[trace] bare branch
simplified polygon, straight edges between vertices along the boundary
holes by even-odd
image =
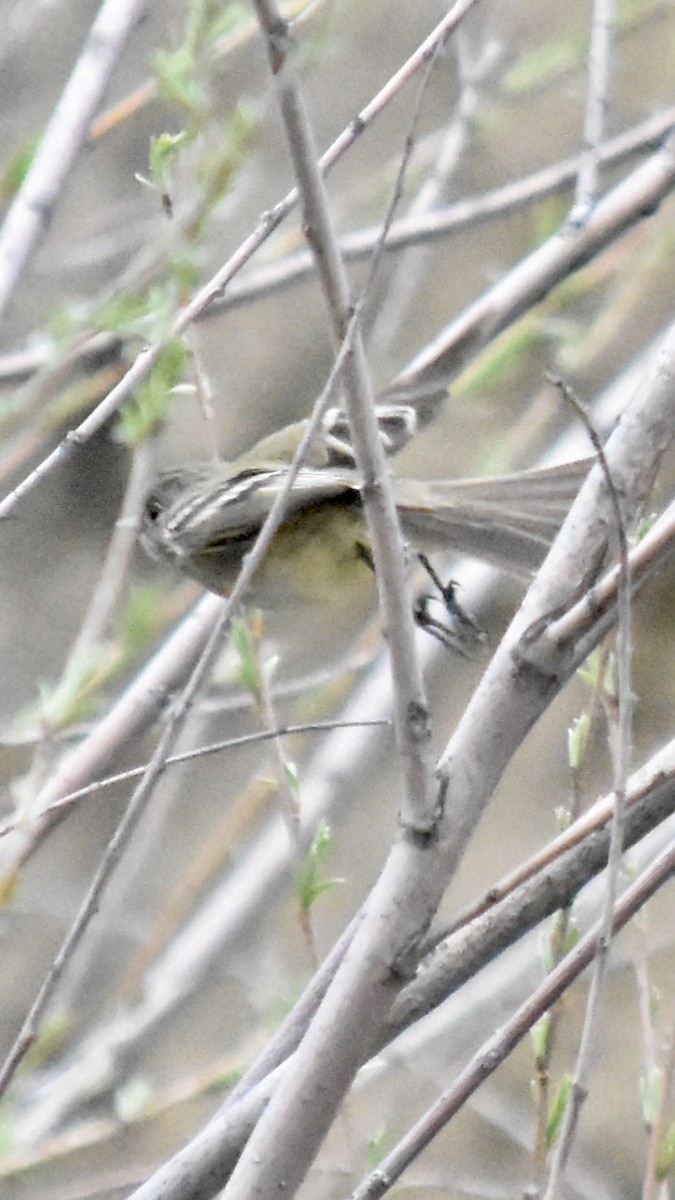
[[[571,224],[581,224],[586,220],[596,199],[599,169],[599,149],[604,131],[610,79],[610,59],[614,20],[614,0],[594,0],[590,47],[589,51],[586,107],[584,117],[584,148],[577,181],[575,200],[570,216]]]
[[[0,315],[4,311],[29,257],[53,214],[56,199],[77,154],[85,140],[93,114],[103,94],[126,39],[143,6],[142,0],[104,0],[91,28],[87,41],[46,130],[32,166],[5,219],[0,235]]]

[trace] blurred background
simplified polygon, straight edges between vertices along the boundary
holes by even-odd
[[[125,1195],[200,1125],[291,1005],[376,878],[395,831],[400,791],[390,728],[338,745],[313,732],[284,742],[307,841],[292,853],[276,799],[279,764],[267,743],[195,761],[168,772],[87,937],[51,1005],[45,1034],[4,1103],[4,1194],[15,1198]],[[125,41],[100,108],[0,328],[3,495],[57,444],[291,187],[292,179],[264,53],[248,5],[147,0]],[[295,212],[266,243],[135,400],[37,486],[0,527],[0,770],[5,820],[47,781],[57,762],[109,711],[200,593],[125,544],[116,575],[105,555],[121,512],[128,522],[156,469],[220,453],[229,459],[283,423],[307,416],[330,371],[333,348],[315,275],[290,271],[305,241]],[[576,156],[581,148],[591,14],[587,4],[483,0],[435,62],[419,106],[415,143],[398,215],[419,215],[419,194],[434,183],[433,208],[479,199],[520,180],[522,197],[488,219],[469,216],[450,233],[385,253],[368,301],[366,338],[375,385],[382,389],[436,333],[560,226],[573,198],[569,178],[539,196],[529,177]],[[590,448],[544,375],[562,373],[589,404],[614,387],[625,399],[653,341],[673,318],[673,202],[671,198],[472,357],[437,420],[403,455],[396,469],[425,479],[492,473],[533,465],[546,453],[580,456]],[[641,1088],[651,1062],[645,1048],[672,1028],[672,922],[664,895],[616,945],[602,1045],[565,1196],[640,1195],[646,1150]],[[542,974],[544,929],[400,1046],[367,1071],[305,1190],[314,1197],[343,1196]],[[448,897],[447,914],[475,897],[552,836],[576,787],[584,804],[611,785],[606,727],[588,684],[579,679],[551,708],[508,771]],[[37,845],[8,891],[1,921],[0,1045],[7,1052],[93,875],[133,787],[127,782],[86,798]],[[325,149],[412,53],[446,11],[441,3],[329,0],[293,7],[315,140]],[[527,1042],[406,1176],[408,1191],[429,1197],[513,1196],[536,1180],[533,1049]],[[291,612],[258,624],[244,658],[268,682],[278,723],[334,718],[358,690],[358,712],[380,715],[380,627],[355,628],[354,613],[331,614],[330,629]],[[8,209],[85,40],[98,6],[81,0],[0,3],[0,187]],[[669,3],[620,4],[612,54],[606,138],[669,118],[675,63],[675,15]],[[413,79],[332,171],[328,186],[339,235],[378,227],[388,202],[421,85]],[[635,765],[672,735],[674,568],[667,567],[635,603]],[[268,719],[234,648],[229,647],[184,737],[185,748],[256,731]],[[484,666],[424,646],[435,743],[440,753]],[[523,587],[467,564],[448,566],[494,647],[517,604]],[[316,868],[332,885],[304,912],[297,884],[299,861],[318,825],[325,794],[329,835]],[[554,1080],[572,1068],[586,993],[582,984],[564,1004],[553,1067]],[[594,714],[580,780],[571,780],[567,729],[583,711]],[[122,746],[110,771],[145,762],[158,738],[157,723]],[[636,135],[636,152],[601,173],[606,191],[656,145]],[[655,511],[672,492],[673,464],[666,462],[651,503]],[[356,295],[368,274],[366,258],[349,266]],[[653,999],[653,1026],[645,1030],[644,995]]]

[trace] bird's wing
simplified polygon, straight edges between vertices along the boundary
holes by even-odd
[[[165,527],[171,538],[180,544],[182,553],[216,551],[223,543],[249,540],[258,532],[279,493],[285,486],[288,473],[287,465],[262,468],[246,468],[233,475],[224,470],[221,485],[214,481],[208,488],[197,486],[180,496],[164,518]],[[358,495],[352,471],[301,468],[287,496],[284,520],[289,520],[297,513],[321,502],[332,500],[343,494]]]

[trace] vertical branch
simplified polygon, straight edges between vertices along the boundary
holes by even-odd
[[[361,334],[357,326],[343,368],[347,410],[357,466],[361,475],[363,502],[370,533],[380,601],[395,681],[395,724],[405,777],[403,820],[414,828],[427,831],[433,827],[435,816],[431,798],[428,718],[421,673],[415,650],[414,624],[405,582],[405,559],[397,514],[380,437]],[[352,313],[350,289],[331,222],[325,188],[318,164],[318,154],[293,64],[294,47],[289,30],[272,0],[257,0],[258,17],[266,35],[269,58],[301,198],[305,231],[318,265],[335,342],[339,346],[346,335]]]
[[[628,541],[620,501],[601,441],[582,405],[567,386],[558,384],[583,420],[601,465],[612,509],[616,536],[619,548],[619,572],[617,588],[617,639],[616,646],[618,713],[618,726],[615,737],[610,736],[613,765],[614,803],[606,878],[606,888],[598,953],[590,989],[572,1089],[544,1200],[554,1200],[573,1144],[581,1108],[587,1094],[592,1052],[597,1032],[608,965],[623,846],[629,759],[632,740],[633,699],[631,685],[631,576]]]
[[[597,196],[600,158],[599,150],[604,131],[610,75],[610,61],[614,16],[614,0],[594,0],[592,25],[588,65],[588,81],[583,133],[584,146],[577,180],[574,203],[569,219],[573,224],[582,225],[588,216]]]

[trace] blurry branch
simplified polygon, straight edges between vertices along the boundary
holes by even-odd
[[[574,203],[569,220],[576,224],[582,224],[590,212],[597,196],[601,141],[603,136],[608,105],[608,96],[610,81],[610,59],[615,12],[614,0],[594,0],[590,44],[588,59],[588,73],[584,119],[584,146],[576,186]]]
[[[533,205],[570,187],[580,167],[581,157],[574,157],[552,165],[488,192],[466,198],[421,214],[416,212],[392,221],[384,246],[391,252],[431,242]],[[229,309],[284,289],[310,276],[315,271],[311,255],[304,249],[284,257],[281,261],[252,270],[229,288],[226,294],[203,313],[203,319],[209,319]],[[675,109],[671,108],[650,117],[639,125],[607,141],[600,149],[600,165],[606,169],[617,166],[639,153],[658,147],[675,124]],[[376,227],[342,235],[340,239],[341,252],[347,262],[360,262],[371,254],[380,232]],[[0,357],[0,379],[4,362]]]
[[[434,138],[436,149],[432,163],[421,187],[414,197],[403,221],[389,222],[383,233],[385,246],[391,250],[396,238],[394,230],[404,224],[414,229],[424,228],[426,215],[439,213],[442,199],[470,141],[470,133],[482,96],[480,85],[497,56],[495,45],[489,45],[473,62],[466,30],[460,25],[450,46],[456,57],[459,92],[454,114],[447,127]],[[376,362],[390,352],[419,291],[423,287],[432,248],[428,246],[427,251],[400,255],[395,262],[395,271],[380,302],[368,339],[371,361]],[[352,256],[346,246],[353,241],[348,237],[341,239],[341,252],[345,261]],[[372,245],[372,231],[361,232],[361,245],[367,244],[370,236]]]
[[[408,364],[395,380],[396,385],[418,384],[454,378],[477,352],[508,325],[541,300],[555,285],[585,264],[634,225],[653,212],[675,187],[675,135],[670,134],[660,149],[627,176],[598,202],[583,227],[577,228],[568,223],[503,277],[493,287],[442,330],[432,342]]]
[[[0,1071],[0,1095],[4,1094],[18,1067],[38,1035],[44,1015],[59,983],[89,924],[97,911],[104,891],[117,867],[152,797],[156,784],[165,768],[166,759],[189,715],[191,706],[208,674],[220,647],[236,598],[233,591],[233,599],[222,605],[204,647],[176,704],[168,715],[165,728],[150,762],[130,800],[101,861],[74,920],[60,946]],[[10,879],[19,866],[14,856],[21,845],[20,832],[6,838],[5,849],[9,848]],[[12,843],[12,837],[19,842]]]
[[[558,193],[571,186],[580,168],[581,158],[577,155],[486,193],[466,198],[421,214],[417,212],[393,221],[386,235],[385,246],[388,251],[403,249],[457,233],[474,225],[502,217]],[[196,321],[209,320],[223,312],[293,286],[315,272],[312,254],[304,249],[284,256],[280,261],[251,270],[244,279],[232,283],[224,294],[196,317]],[[662,111],[602,144],[599,151],[600,167],[607,169],[620,165],[636,155],[657,147],[675,124],[675,108]],[[55,367],[50,368],[53,389],[80,363],[85,366],[88,358],[99,361],[107,355],[117,357],[122,350],[120,334],[96,333],[84,339]],[[0,382],[20,381],[47,366],[52,354],[51,345],[38,345],[0,355]],[[345,261],[356,262],[370,257],[382,232],[380,227],[340,236],[340,249]]]
[[[4,312],[29,258],[53,215],[57,197],[79,150],[86,140],[89,125],[129,33],[143,7],[142,0],[104,0],[92,25],[87,41],[46,129],[30,170],[7,214],[0,232],[0,315]]]

